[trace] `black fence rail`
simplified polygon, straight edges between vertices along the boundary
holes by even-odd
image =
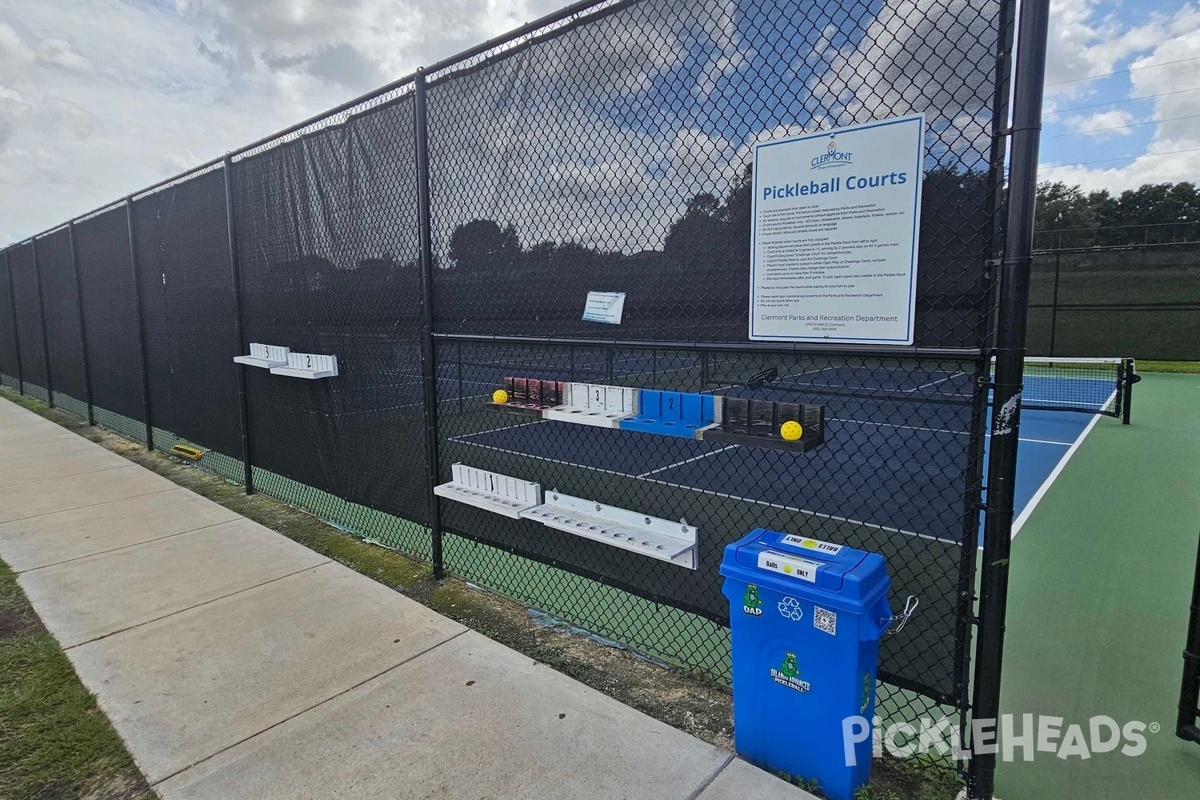
[[[1083,357],[1133,356],[1140,360],[1178,362],[1174,368],[1200,372],[1200,227],[1195,222],[1185,224],[1039,232],[1036,242],[1053,247],[1036,251],[1032,269],[1027,346],[1031,355]]]
[[[310,511],[350,531],[502,592],[674,663],[729,679],[729,634],[718,569],[724,546],[754,527],[771,527],[882,553],[888,558],[895,608],[916,595],[921,612],[883,645],[879,712],[890,720],[949,714],[969,741],[968,715],[996,714],[1005,574],[1018,415],[991,448],[993,506],[982,505],[988,404],[1010,401],[1021,381],[1036,137],[1045,18],[1034,12],[1024,22],[1026,70],[1011,87],[1014,2],[799,6],[789,0],[622,0],[581,3],[4,251],[0,291],[0,379],[163,451],[185,441],[204,450],[199,466]],[[756,141],[914,113],[926,115],[914,346],[774,345],[748,342],[751,150]],[[493,391],[533,384],[594,384],[615,392],[677,393],[732,409],[820,407],[824,443],[808,453],[517,416],[491,404]],[[442,500],[432,489],[451,479],[458,464],[697,530],[696,548],[686,563]],[[234,363],[255,342],[337,357],[336,376],[308,381]],[[620,326],[583,321],[584,301],[591,290],[626,294]],[[973,762],[972,796],[990,796],[992,763]],[[989,515],[982,602],[975,592],[983,511]],[[1010,94],[1016,98],[1014,160],[1006,165]],[[1009,307],[999,300],[1000,276],[1007,276]]]

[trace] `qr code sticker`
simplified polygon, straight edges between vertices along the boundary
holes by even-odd
[[[837,614],[819,607],[814,607],[813,624],[815,628],[831,635],[836,635]]]

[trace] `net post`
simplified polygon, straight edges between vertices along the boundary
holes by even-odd
[[[24,376],[21,355],[19,327],[17,322],[15,298],[13,288],[10,255],[10,250],[6,248],[4,252],[5,260],[5,276],[10,303],[10,312],[13,331],[14,348],[16,357],[16,364],[19,394],[25,395]]]
[[[85,318],[83,303],[82,283],[79,270],[78,247],[75,232],[75,223],[73,219],[68,224],[72,272],[77,294],[77,309],[79,321],[85,396],[88,425],[94,426],[95,422],[92,383]]]
[[[1010,138],[1012,156],[996,338],[996,364],[979,612],[979,632],[974,675],[973,721],[995,720],[999,718],[1003,652],[1020,417],[1020,395],[1022,390],[1040,132],[1049,18],[1049,0],[1029,0],[1022,5],[1017,34],[1013,113]],[[968,772],[967,793],[970,800],[992,800],[997,759],[994,753],[973,753]]]
[[[223,179],[230,275],[234,297],[235,319],[235,337],[238,343],[239,353],[249,352],[244,333],[242,299],[237,243],[235,209],[232,184],[233,166],[231,153],[226,153],[223,159]],[[238,363],[237,371],[239,415],[243,470],[243,480],[245,495],[255,494],[252,464],[251,438],[248,413],[248,398],[246,386],[246,365]]]
[[[53,384],[46,318],[45,313],[44,293],[43,289],[40,266],[38,259],[38,241],[36,237],[32,241],[32,246],[34,262],[34,270],[35,286],[38,296],[38,307],[41,325],[43,355],[46,379],[47,402],[50,408],[55,408]]]
[[[131,271],[133,282],[140,350],[140,360],[146,445],[148,451],[154,451],[153,426],[151,414],[151,392],[149,382],[148,357],[145,328],[145,316],[140,281],[140,271],[136,251],[136,239],[133,200],[132,196],[128,196],[125,200]]]
[[[1132,386],[1136,382],[1135,363],[1135,359],[1126,359],[1122,365],[1122,424],[1129,425],[1131,420]]]
[[[440,581],[444,576],[443,537],[440,522],[440,499],[433,491],[438,479],[439,461],[435,350],[433,335],[433,263],[431,217],[431,194],[428,143],[426,83],[424,68],[418,68],[415,77],[414,116],[421,274],[422,278],[422,367],[424,390],[426,449],[428,481],[429,520],[434,578]]]
[[[1179,738],[1200,744],[1200,660],[1200,545],[1198,545],[1197,559],[1192,594],[1188,632],[1184,653],[1184,669],[1179,701],[1176,734]]]

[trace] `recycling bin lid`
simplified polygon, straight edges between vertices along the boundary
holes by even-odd
[[[798,535],[759,528],[727,546],[721,568],[722,576],[750,582],[775,583],[793,589],[807,585],[839,596],[847,602],[865,602],[889,585],[885,562],[881,555]]]

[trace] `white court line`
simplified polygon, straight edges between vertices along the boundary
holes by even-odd
[[[1100,415],[1096,414],[1059,460],[1050,474],[1042,483],[1034,494],[1022,509],[1012,525],[1011,538],[1015,539],[1023,526],[1030,517],[1032,513],[1078,449],[1100,419]],[[1107,407],[1115,398],[1115,390],[1105,405]]]
[[[862,399],[881,400],[888,400],[896,394],[908,394],[917,392],[925,388],[931,387],[952,379],[970,375],[965,372],[957,372],[940,379],[912,388],[893,388],[862,386],[842,386],[812,382],[794,381],[781,388],[804,387],[812,387],[838,390],[865,391],[874,393]],[[786,377],[779,379],[779,382],[785,381]]]
[[[450,440],[466,445],[478,447],[492,451],[523,456],[544,462],[564,465],[606,474],[632,478],[637,476],[627,473],[579,464],[575,462],[567,461],[494,446],[465,440],[465,436],[479,434],[467,434],[462,437],[456,437]]]
[[[636,476],[640,479],[690,463],[704,459],[738,447],[741,445],[733,444],[714,451],[680,461]]]
[[[938,433],[944,433],[954,435],[970,435],[970,431],[955,431],[947,429],[923,427],[917,426],[901,425],[893,423],[879,422],[846,418],[831,417],[826,421],[834,421],[842,423],[850,423],[862,425],[868,425],[892,427],[909,430],[915,430]]]
[[[957,377],[966,376],[969,374],[965,372],[958,372],[944,378],[920,385],[914,389],[906,390],[902,390],[910,393],[939,384]]]
[[[1020,437],[1019,441],[1023,442],[1044,444],[1062,446],[1067,447],[1071,446],[1074,442],[1066,442],[1055,440],[1049,440],[1030,438]]]
[[[528,422],[514,425],[502,426],[495,428],[477,432],[473,432],[454,437],[450,437],[449,441],[461,441],[470,436],[475,436],[508,430],[513,430],[519,428],[542,423],[547,420],[538,418]],[[469,444],[476,444],[469,442],[463,442]]]
[[[650,482],[718,497],[722,497],[772,508],[801,513],[820,518],[868,527],[877,530],[881,530],[952,545],[962,545],[959,541],[897,528],[819,512],[812,510],[793,507],[762,500],[704,489],[697,487],[650,478]]]
[[[808,375],[813,375],[825,371],[833,369],[840,369],[841,367],[831,366],[802,373],[796,376],[786,375],[777,379],[775,383],[764,384],[763,388],[771,389],[776,384],[792,378],[798,379]],[[789,388],[793,385],[798,386],[827,386],[827,384],[803,383],[797,382],[792,384],[776,387],[780,390],[785,390]],[[726,386],[718,387],[711,390],[712,393],[715,393],[745,386],[745,384],[733,384]],[[705,390],[706,393],[710,390]]]

